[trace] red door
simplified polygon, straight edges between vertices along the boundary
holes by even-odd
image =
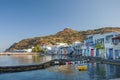
[[[94,49],[91,49],[91,55],[93,58],[94,54]]]

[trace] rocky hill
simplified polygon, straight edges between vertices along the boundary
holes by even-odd
[[[30,48],[35,45],[40,44],[38,45],[48,44],[53,45],[57,42],[64,42],[70,44],[74,41],[81,41],[81,42],[86,39],[87,35],[96,34],[102,33],[100,34],[111,32],[120,32],[120,28],[118,27],[113,27],[115,28],[111,27],[107,27],[98,29],[91,30],[81,31],[77,31],[69,28],[65,28],[64,30],[57,33],[56,34],[42,37],[38,37],[26,39],[19,41],[21,42],[15,43],[9,48],[5,50],[8,51],[18,49],[25,49]]]

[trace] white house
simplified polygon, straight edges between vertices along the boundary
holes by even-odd
[[[82,43],[78,41],[74,42],[73,41],[72,45],[74,53],[74,54],[78,55],[81,54],[82,56],[82,50],[81,46],[82,48]]]
[[[61,54],[62,53],[63,54],[64,53],[63,49],[64,47],[64,51],[66,46],[67,48],[68,44],[66,43],[56,43],[56,45],[52,46],[51,50],[53,54]]]
[[[82,51],[82,56],[90,56],[86,53],[88,53],[87,51],[87,47],[84,42],[81,47]]]
[[[85,39],[85,45],[86,43],[87,50],[89,54],[89,56],[95,56],[104,58],[109,59],[114,59],[113,50],[112,38],[118,36],[120,33],[116,32],[109,32],[111,33],[99,34],[89,35],[87,39],[86,41]]]
[[[120,36],[118,36],[113,38],[112,37],[113,45],[113,49],[114,59],[120,59]]]
[[[104,41],[105,46],[104,44],[105,48],[106,56],[105,54],[106,59],[115,59],[115,56],[113,52],[114,47],[112,43],[112,38],[118,36],[120,33],[116,32],[113,32],[109,33],[105,35],[105,43]]]
[[[94,52],[95,54],[94,50],[95,52],[94,47],[94,43],[93,39],[94,35],[88,35],[87,39],[84,41],[84,45],[82,46],[85,46],[81,48],[85,49],[83,51],[85,55],[94,57],[95,56]]]
[[[30,53],[31,51],[32,53],[32,48],[28,48],[30,49],[25,49],[25,51]]]
[[[94,41],[92,42],[95,42],[96,48],[96,56],[97,56],[108,59],[114,59],[113,50],[112,38],[118,36],[120,33],[116,32],[109,32],[111,33],[99,34],[95,35],[94,37]]]

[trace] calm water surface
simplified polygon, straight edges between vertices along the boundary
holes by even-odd
[[[23,72],[11,73],[0,74],[0,80],[107,80],[115,78],[120,78],[120,67],[118,66],[108,65],[102,64],[90,63],[85,65],[89,66],[87,71],[78,71],[76,68],[78,64],[71,65],[55,66],[50,67],[45,69],[40,70],[28,71]],[[0,56],[0,65],[3,66],[24,65],[31,64],[35,64],[40,63],[51,60],[54,57],[48,56],[41,56],[43,57],[37,56]],[[56,58],[55,56],[54,58]]]
[[[12,56],[0,56],[0,66],[10,66],[23,65],[36,64],[45,62],[50,60],[53,58],[50,56],[39,56],[25,55],[16,55]]]

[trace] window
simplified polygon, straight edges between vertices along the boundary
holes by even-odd
[[[105,38],[106,41],[104,42],[109,43],[112,41],[113,35],[110,35],[106,36],[106,40]]]

